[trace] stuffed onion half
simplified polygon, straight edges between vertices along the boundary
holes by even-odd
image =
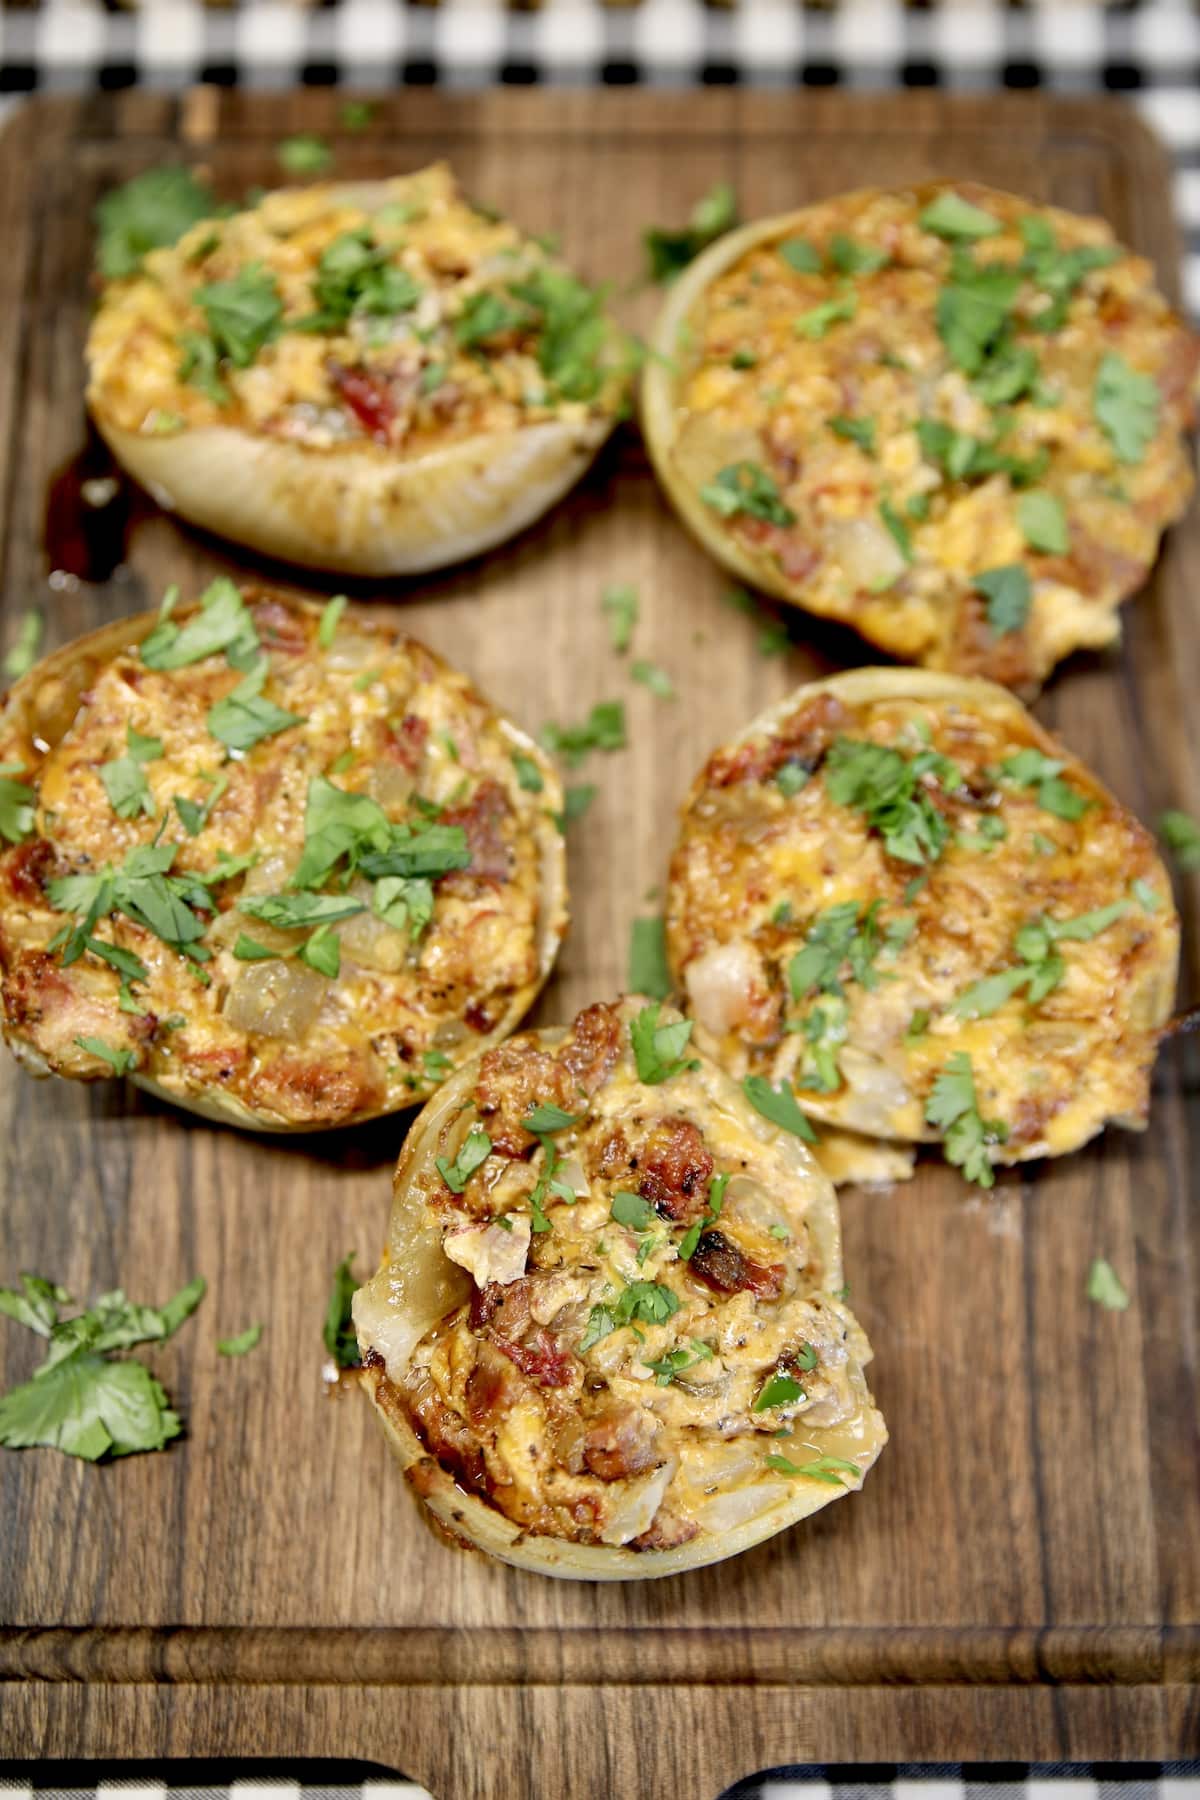
[[[589,1007],[567,1029],[521,1034],[458,1073],[427,1106],[410,1133],[395,1178],[395,1199],[384,1263],[353,1301],[367,1389],[392,1448],[434,1523],[452,1540],[524,1569],[566,1578],[616,1580],[673,1574],[742,1552],[859,1485],[887,1437],[862,1373],[871,1349],[845,1303],[837,1200],[800,1139],[766,1120],[707,1057],[692,1055],[691,1025],[671,1010],[633,998]]]
[[[688,527],[736,575],[815,614],[845,623],[898,659],[1032,689],[1073,649],[1106,646],[1119,636],[1119,605],[1144,582],[1166,527],[1183,512],[1194,483],[1186,434],[1194,420],[1200,343],[1156,288],[1151,263],[1118,244],[1106,223],[961,182],[849,193],[729,233],[701,255],[673,286],[656,327],[642,389],[644,432],[660,481]]]
[[[10,690],[0,710],[0,990],[5,1040],[29,1071],[88,1079],[122,1074],[171,1102],[234,1124],[269,1130],[313,1129],[363,1120],[423,1101],[455,1068],[514,1029],[550,971],[567,919],[559,778],[544,753],[445,662],[369,609],[334,600],[324,609],[217,579],[196,603],[116,622],[50,655]]]
[[[253,549],[315,568],[369,576],[420,572],[470,557],[508,538],[544,513],[585,470],[624,405],[626,349],[593,291],[536,240],[465,200],[445,165],[393,180],[325,185],[267,193],[253,208],[196,222],[173,245],[152,250],[133,273],[106,282],[88,340],[88,406],[119,462],[169,510]]]
[[[990,1186],[994,1165],[1073,1151],[1109,1123],[1145,1128],[1153,1064],[1175,991],[1180,928],[1168,876],[1149,833],[1010,693],[996,685],[927,671],[858,670],[798,689],[711,756],[684,805],[666,901],[667,949],[674,977],[696,1024],[696,1040],[738,1080],[759,1080],[797,1096],[806,1113],[834,1127],[901,1144],[936,1140],[969,1178]]]

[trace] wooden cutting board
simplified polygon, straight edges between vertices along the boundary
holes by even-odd
[[[488,1565],[438,1544],[423,1527],[358,1394],[327,1394],[320,1331],[331,1268],[352,1247],[365,1273],[379,1252],[403,1120],[316,1139],[257,1139],[173,1113],[122,1085],[36,1084],[0,1058],[3,1281],[30,1268],[86,1296],[116,1285],[155,1303],[196,1272],[211,1284],[199,1314],[151,1361],[185,1416],[188,1436],[168,1451],[97,1470],[48,1451],[0,1454],[0,1755],[19,1756],[341,1755],[375,1758],[427,1783],[439,1800],[627,1800],[664,1794],[702,1800],[755,1769],[791,1760],[1171,1757],[1200,1749],[1200,1460],[1197,1453],[1197,1059],[1185,1043],[1162,1055],[1149,1134],[1113,1134],[1062,1164],[1007,1172],[985,1198],[934,1162],[895,1194],[847,1192],[842,1205],[853,1303],[877,1350],[873,1384],[893,1439],[863,1492],[737,1561],[672,1580],[606,1588],[554,1582]],[[1115,105],[1014,96],[984,100],[759,93],[397,93],[365,134],[337,134],[338,96],[202,92],[178,100],[141,93],[35,103],[18,114],[0,148],[0,539],[5,643],[27,605],[45,606],[50,644],[221,571],[264,572],[134,502],[127,564],[99,585],[46,576],[45,515],[57,561],[74,557],[93,203],[105,187],[185,148],[231,198],[276,178],[275,145],[299,128],[335,136],[340,174],[381,174],[447,155],[476,194],[546,232],[645,321],[655,297],[630,296],[644,225],[678,221],[716,179],[733,179],[749,216],[867,183],[967,175],[1105,216],[1176,285],[1167,163],[1142,126]],[[793,684],[867,655],[859,641],[795,617],[793,648],[764,658],[755,623],[723,602],[729,585],[673,520],[629,427],[554,515],[488,559],[396,594],[409,627],[466,669],[526,727],[582,718],[595,700],[626,697],[632,745],[585,768],[600,796],[570,840],[575,921],[538,1019],[555,1021],[623,984],[629,924],[662,878],[677,802],[709,749]],[[1200,522],[1195,509],[1128,618],[1124,651],[1061,670],[1038,710],[1145,819],[1174,804],[1199,812]],[[636,583],[643,608],[636,648],[675,678],[674,703],[634,686],[609,648],[599,594],[612,581]],[[1093,1257],[1110,1258],[1134,1297],[1127,1313],[1103,1312],[1083,1294]],[[25,1378],[37,1345],[0,1323],[0,1381]],[[1197,995],[1196,886],[1184,881],[1185,995]],[[219,1359],[215,1341],[262,1319],[263,1345],[242,1360]],[[120,498],[88,542],[111,552]]]

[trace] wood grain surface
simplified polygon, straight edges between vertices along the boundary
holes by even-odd
[[[426,1533],[358,1395],[325,1392],[320,1326],[332,1265],[352,1247],[365,1273],[380,1248],[402,1121],[292,1142],[240,1135],[167,1110],[120,1084],[36,1083],[0,1062],[3,1280],[37,1269],[85,1296],[115,1285],[153,1302],[199,1271],[211,1285],[200,1311],[151,1362],[186,1417],[187,1437],[168,1451],[96,1470],[46,1450],[0,1455],[0,1755],[317,1754],[374,1757],[427,1783],[439,1800],[710,1798],[733,1778],[784,1760],[1169,1756],[1200,1748],[1200,1461],[1197,1449],[1196,1057],[1185,1043],[1162,1055],[1149,1134],[1113,1134],[1060,1164],[1005,1172],[985,1197],[933,1162],[894,1195],[848,1191],[842,1205],[853,1303],[876,1348],[873,1383],[893,1439],[861,1493],[735,1562],[663,1582],[604,1587],[552,1582],[468,1559]],[[632,745],[581,770],[600,795],[570,840],[574,919],[558,972],[535,1017],[548,1022],[622,985],[630,921],[662,880],[678,800],[710,747],[795,683],[866,655],[858,641],[795,617],[789,653],[763,658],[754,621],[723,603],[728,586],[659,500],[633,428],[624,429],[568,504],[487,560],[392,595],[409,624],[532,730],[619,695],[627,700]],[[644,322],[654,296],[630,294],[644,224],[677,221],[717,178],[735,180],[746,215],[787,208],[862,183],[967,175],[1106,216],[1176,284],[1166,164],[1142,127],[1117,107],[1013,95],[976,103],[917,97],[512,93],[466,98],[409,91],[387,102],[368,133],[339,142],[338,172],[379,174],[447,154],[475,193],[547,232]],[[185,146],[230,197],[275,177],[274,145],[291,130],[333,130],[337,96],[97,96],[24,108],[0,147],[0,542],[5,643],[25,606],[45,606],[50,644],[221,571],[264,573],[135,501],[127,562],[101,586],[48,577],[42,537],[49,487],[84,445],[80,357],[89,309],[90,209],[101,190]],[[1145,819],[1171,804],[1200,811],[1198,521],[1194,510],[1128,618],[1121,654],[1071,662],[1044,695],[1039,711]],[[599,595],[613,581],[636,583],[643,607],[635,652],[666,667],[680,691],[672,703],[635,686],[609,648]],[[1109,1258],[1134,1296],[1123,1315],[1085,1300],[1086,1271],[1096,1255]],[[0,1331],[0,1381],[25,1378],[37,1345],[8,1323]],[[219,1359],[215,1340],[262,1319],[263,1345],[243,1360]],[[1196,891],[1186,884],[1184,995],[1197,996]]]

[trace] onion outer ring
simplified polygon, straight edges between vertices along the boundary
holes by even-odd
[[[188,427],[164,437],[130,431],[110,419],[89,375],[87,407],[116,460],[164,508],[201,527],[264,554],[315,569],[360,576],[415,575],[468,559],[510,538],[548,511],[580,478],[615,425],[615,415],[589,416],[575,423],[557,419],[454,442],[412,459],[371,444],[318,450],[228,425]],[[330,207],[349,206],[371,212],[388,203],[392,185],[384,180],[327,184]]]
[[[424,1447],[401,1408],[379,1391],[385,1370],[378,1361],[363,1369],[359,1379],[381,1423],[390,1450],[440,1530],[459,1543],[522,1570],[565,1579],[616,1581],[662,1577],[719,1562],[749,1549],[855,1489],[796,1477],[793,1493],[716,1539],[706,1534],[674,1549],[635,1551],[622,1547],[577,1544],[553,1537],[527,1533],[478,1496],[464,1490]],[[354,1317],[363,1350],[374,1348],[365,1338],[369,1311],[387,1312],[404,1321],[397,1335],[399,1356],[387,1359],[387,1374],[398,1377],[426,1332],[466,1297],[472,1283],[442,1252],[440,1230],[430,1222],[417,1185],[422,1171],[432,1167],[442,1127],[469,1101],[478,1073],[476,1058],[444,1084],[411,1126],[395,1174],[389,1249],[379,1270],[354,1297]],[[709,1057],[703,1057],[700,1077],[707,1093],[761,1139],[777,1144],[807,1182],[813,1179],[812,1161],[805,1146],[752,1111],[737,1088]],[[822,1177],[807,1220],[821,1258],[827,1292],[844,1285],[839,1212],[832,1185]],[[870,1455],[864,1477],[888,1436],[860,1370],[860,1407],[856,1418],[837,1428],[838,1436],[856,1434]],[[532,1034],[549,1050],[563,1040],[566,1031],[557,1027]]]
[[[32,769],[60,741],[74,718],[83,695],[101,667],[117,655],[140,644],[159,620],[157,609],[110,622],[48,654],[10,688],[0,708],[0,728]],[[480,1054],[512,1034],[551,973],[568,921],[565,842],[548,815],[563,808],[559,773],[534,740],[492,707],[511,746],[536,762],[543,775],[545,805],[539,809],[535,828],[539,867],[538,971],[535,980],[515,992],[500,1022],[478,1041]],[[422,1104],[422,1094],[333,1125],[319,1122],[296,1124],[269,1112],[252,1109],[236,1097],[218,1090],[185,1094],[149,1076],[133,1071],[126,1078],[153,1096],[209,1120],[258,1132],[307,1133],[356,1125]],[[33,1047],[8,1036],[6,1019],[2,1021],[4,1036],[17,1061],[33,1076],[44,1077],[55,1073]],[[361,630],[373,635],[389,629],[372,606],[350,601],[345,612]],[[290,608],[318,618],[323,608],[312,602],[274,595]],[[419,646],[440,671],[454,671],[442,656],[423,645]],[[178,607],[171,617],[182,621],[199,609],[193,604]]]
[[[722,747],[732,749],[759,735],[768,735],[799,706],[820,695],[831,695],[853,706],[896,700],[927,701],[943,704],[957,703],[969,710],[998,712],[1020,720],[1024,729],[1031,730],[1040,749],[1063,761],[1065,774],[1073,774],[1111,805],[1128,812],[1081,759],[1051,735],[1009,689],[987,680],[913,666],[860,668],[803,685],[763,711]],[[1158,961],[1139,990],[1142,1010],[1150,1028],[1161,1032],[1170,1018],[1177,986],[1180,945],[1180,920],[1175,910],[1163,924],[1171,953]],[[904,1143],[941,1142],[941,1134],[924,1125],[918,1134],[905,1135],[872,1127],[866,1120],[836,1111],[821,1093],[804,1091],[804,1110],[816,1120],[861,1136],[876,1137],[898,1148]],[[1003,1164],[1042,1159],[1048,1152],[1036,1142],[1014,1155],[1000,1146],[996,1162]],[[703,769],[694,780],[680,809],[681,820],[688,815],[706,788]],[[667,954],[672,979],[679,994],[687,993],[667,928]],[[1115,1114],[1101,1121],[1089,1136],[1097,1135],[1107,1123],[1142,1130],[1145,1121]],[[696,1040],[711,1057],[715,1053],[708,1033],[695,1021]],[[1089,1140],[1085,1138],[1057,1154],[1067,1154]]]

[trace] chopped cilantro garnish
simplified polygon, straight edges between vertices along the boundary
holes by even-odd
[[[671,993],[673,984],[667,960],[664,920],[657,917],[634,918],[631,927],[628,968],[629,989],[632,993],[643,994],[653,999],[663,1000]]]
[[[754,1109],[771,1122],[807,1143],[815,1145],[819,1140],[811,1124],[801,1110],[791,1089],[782,1084],[778,1087],[772,1086],[765,1076],[752,1074],[745,1077],[742,1084],[743,1093]]]
[[[363,901],[349,896],[297,892],[272,895],[242,895],[237,903],[240,911],[280,929],[299,929],[338,922],[366,911]]]
[[[199,598],[200,610],[181,627],[171,618],[167,595],[157,623],[140,647],[140,659],[149,668],[161,671],[178,669],[223,652],[239,665],[258,651],[259,641],[253,619],[238,588],[227,577],[217,577]]]
[[[767,1466],[793,1477],[804,1477],[832,1485],[843,1485],[842,1475],[861,1480],[862,1471],[858,1464],[834,1456],[824,1455],[799,1466],[780,1454],[770,1454],[765,1459]]]
[[[879,511],[884,524],[900,552],[906,564],[911,564],[913,560],[911,537],[908,529],[903,520],[889,501],[885,499],[880,502]]]
[[[615,1222],[638,1231],[645,1231],[657,1225],[658,1217],[652,1204],[640,1195],[626,1191],[618,1191],[612,1198],[610,1215]]]
[[[465,1189],[471,1175],[486,1161],[492,1150],[492,1142],[485,1130],[479,1124],[474,1124],[464,1139],[453,1163],[442,1157],[436,1158],[436,1167],[449,1188],[456,1194],[461,1194]]]
[[[693,1028],[693,1021],[680,1019],[660,1025],[661,1004],[656,1001],[641,1009],[630,1023],[630,1034],[638,1078],[644,1085],[659,1085],[698,1065],[684,1056]]]
[[[793,323],[794,334],[813,341],[822,340],[835,323],[854,319],[857,311],[857,295],[853,289],[847,289],[844,293],[797,316]]]
[[[1159,388],[1154,379],[1136,370],[1119,355],[1108,352],[1100,363],[1093,390],[1093,408],[1096,419],[1108,438],[1118,462],[1128,464],[1140,463],[1157,430],[1161,397]]]
[[[395,265],[391,248],[378,246],[368,225],[341,234],[322,251],[312,289],[316,313],[298,322],[295,328],[325,332],[342,331],[353,316],[389,318],[412,309],[421,298],[421,288],[409,272]]]
[[[801,761],[792,759],[782,764],[775,776],[776,785],[784,796],[790,798],[805,788],[811,778],[811,773]]]
[[[318,973],[332,980],[338,976],[340,969],[340,941],[330,924],[321,924],[297,951],[297,959]]]
[[[932,1015],[928,1009],[918,1009],[913,1012],[904,1033],[904,1043],[909,1046],[918,1041],[928,1033]]]
[[[282,953],[266,946],[244,933],[239,933],[231,952],[238,961],[260,961],[277,959]]]
[[[1109,1262],[1101,1257],[1093,1261],[1089,1272],[1086,1287],[1086,1295],[1089,1300],[1109,1310],[1125,1311],[1130,1305],[1130,1295]]]
[[[1022,564],[1008,564],[980,572],[972,578],[974,588],[986,598],[988,625],[997,636],[1019,631],[1026,623],[1032,603],[1032,586],[1028,572]]]
[[[333,160],[333,151],[324,139],[311,132],[304,132],[290,136],[279,143],[276,153],[279,164],[290,175],[301,176],[321,174],[329,168]]]
[[[713,1359],[714,1352],[708,1345],[698,1340],[692,1339],[690,1348],[683,1347],[667,1352],[660,1358],[645,1365],[655,1373],[657,1386],[668,1387],[672,1380],[681,1373],[703,1361]]]
[[[755,368],[758,363],[758,358],[755,352],[747,347],[741,345],[732,352],[730,359],[730,366],[736,370],[747,370]]]
[[[711,243],[738,224],[738,208],[733,188],[726,181],[717,184],[694,205],[685,227],[675,230],[653,227],[646,231],[643,238],[649,280],[659,284],[669,282]]]
[[[829,248],[831,262],[839,272],[850,276],[874,273],[886,266],[890,260],[890,252],[886,249],[862,244],[847,235],[838,233],[832,238]]]
[[[782,241],[778,246],[778,254],[793,271],[803,274],[821,274],[823,266],[821,255],[812,243],[802,238],[793,238]]]
[[[179,380],[194,387],[219,407],[227,406],[231,398],[229,390],[220,377],[219,369],[220,357],[216,343],[210,336],[202,332],[187,330],[180,333],[177,340],[182,355],[177,370]]]
[[[1134,880],[1131,884],[1131,893],[1144,910],[1152,913],[1157,911],[1161,903],[1159,897],[1147,882],[1139,878]]]
[[[337,595],[330,599],[322,610],[317,629],[317,640],[321,648],[328,650],[333,644],[341,617],[348,603],[347,595]]]
[[[864,910],[857,901],[839,903],[817,915],[808,929],[805,945],[793,955],[788,966],[788,980],[793,998],[798,1000],[814,992],[837,995],[843,994],[841,971],[848,963],[852,978],[868,989],[878,987],[879,978],[872,965],[881,948],[876,918],[882,902],[874,901]]]
[[[923,418],[917,421],[915,428],[923,457],[940,465],[952,480],[978,480],[995,473],[1004,473],[1018,487],[1039,479],[1047,466],[1049,453],[1043,448],[1033,458],[1024,459],[1002,452],[998,447],[998,439],[987,442],[954,429],[941,421]]]
[[[536,793],[543,791],[544,779],[541,768],[533,758],[521,752],[513,752],[512,760],[519,787],[524,791]]]
[[[613,650],[620,654],[628,650],[639,613],[638,589],[630,583],[612,585],[605,589],[602,598],[602,607],[607,619],[610,639]]]
[[[672,700],[676,698],[676,690],[670,676],[660,667],[649,661],[640,659],[633,662],[630,672],[633,679],[646,687],[658,698]]]
[[[352,1299],[358,1285],[353,1274],[354,1254],[350,1253],[334,1270],[329,1301],[323,1326],[323,1341],[327,1352],[338,1369],[358,1368],[362,1364],[352,1317]]]
[[[117,1076],[123,1076],[135,1065],[135,1055],[128,1049],[111,1045],[105,1041],[93,1036],[80,1036],[75,1038],[74,1043],[91,1055],[107,1063]]]
[[[851,807],[864,813],[868,826],[881,835],[887,853],[898,860],[918,864],[938,859],[947,840],[948,828],[925,784],[932,777],[946,792],[959,784],[960,776],[954,765],[931,749],[910,757],[891,747],[842,737],[836,740],[826,759],[826,788],[833,803]]]
[[[830,418],[827,423],[836,436],[854,442],[869,455],[873,455],[875,450],[875,421],[870,417],[857,418],[845,415],[837,415]]]
[[[1028,321],[1032,328],[1041,332],[1058,331],[1066,321],[1070,301],[1085,276],[1093,270],[1108,266],[1119,257],[1119,252],[1114,245],[1082,245],[1070,250],[1060,250],[1050,221],[1037,215],[1027,215],[1018,222],[1026,250],[1020,269],[1047,298],[1051,304],[1036,309]]]
[[[700,499],[713,510],[727,518],[740,514],[785,527],[795,523],[795,515],[782,500],[776,481],[764,468],[754,462],[744,461],[723,467],[713,480],[700,489]]]
[[[26,674],[34,663],[41,640],[44,624],[43,615],[37,609],[28,609],[22,614],[16,640],[3,658],[2,668],[5,675],[14,680]]]
[[[201,803],[184,796],[175,796],[173,803],[182,824],[190,836],[197,836],[206,826],[214,808],[228,787],[228,776],[223,773],[217,773],[208,778],[212,784],[211,792],[206,800]]]
[[[226,1357],[238,1357],[246,1354],[256,1348],[262,1337],[263,1327],[261,1323],[253,1323],[242,1332],[234,1336],[217,1340],[217,1349],[219,1354]]]
[[[1070,546],[1070,535],[1064,508],[1058,497],[1044,490],[1031,490],[1021,495],[1017,502],[1018,523],[1026,542],[1033,549],[1051,554],[1066,555]]]
[[[304,722],[301,716],[286,711],[261,695],[270,668],[264,656],[243,678],[228,695],[210,708],[205,719],[211,735],[232,749],[244,752],[265,739]]]
[[[237,368],[248,368],[265,344],[278,335],[283,320],[283,304],[273,274],[254,264],[245,267],[232,279],[209,284],[194,290],[193,301],[206,316],[210,334],[219,355],[226,358]]]
[[[576,1116],[551,1103],[539,1103],[533,1107],[529,1115],[522,1119],[522,1128],[535,1134],[552,1133],[565,1129],[578,1122]]]
[[[992,214],[964,199],[953,191],[942,192],[921,214],[918,223],[923,230],[949,240],[975,240],[998,234],[1003,228],[999,220]]]
[[[629,1324],[636,1320],[649,1324],[663,1324],[679,1311],[680,1301],[670,1288],[657,1282],[639,1281],[626,1285],[612,1310],[617,1326]]]
[[[33,833],[36,804],[36,794],[32,788],[5,775],[0,775],[0,837],[11,843],[20,843]]]
[[[964,1051],[951,1056],[936,1078],[925,1109],[926,1121],[942,1131],[945,1154],[950,1163],[961,1168],[965,1178],[985,1188],[994,1185],[994,1169],[987,1148],[1007,1141],[1008,1129],[1001,1121],[985,1121],[979,1113],[971,1059]]]
[[[936,310],[937,326],[944,345],[953,363],[970,376],[978,375],[1004,329],[1021,284],[1020,272],[1001,266],[976,266],[966,252],[955,251],[950,279],[939,293]]]
[[[752,1411],[759,1412],[791,1405],[806,1398],[804,1390],[794,1377],[784,1371],[777,1371],[766,1379],[754,1401]]]
[[[616,701],[595,703],[587,719],[578,726],[545,725],[541,734],[542,746],[552,753],[561,754],[570,767],[577,767],[588,753],[594,750],[613,751],[624,748],[627,741],[624,702]]]
[[[175,244],[189,228],[215,213],[218,207],[210,187],[198,181],[189,170],[180,166],[154,167],[104,195],[94,209],[97,232],[96,259],[101,274],[110,281],[135,275],[147,251]]]
[[[1159,834],[1182,868],[1190,872],[1200,868],[1200,826],[1185,813],[1178,810],[1167,810],[1160,815],[1158,823]],[[0,829],[4,828],[1,814],[0,816]]]
[[[1035,351],[1027,346],[1008,344],[997,349],[973,384],[975,393],[989,406],[1009,405],[1035,388],[1039,379],[1039,362]]]
[[[1063,762],[1048,757],[1034,747],[1026,747],[1003,760],[1000,766],[1002,775],[1016,784],[1032,789],[1040,806],[1054,815],[1068,821],[1077,821],[1093,803],[1076,788],[1061,778]]]
[[[698,1246],[700,1238],[709,1225],[716,1223],[722,1209],[725,1191],[731,1176],[723,1171],[712,1178],[707,1201],[707,1209],[704,1215],[690,1226],[679,1243],[677,1253],[681,1261],[689,1261]]]
[[[163,755],[163,744],[161,739],[141,735],[127,724],[127,749],[123,755],[100,766],[98,772],[111,806],[119,818],[130,820],[141,814],[154,816],[155,805],[145,778],[143,764],[149,761],[161,759]]]

